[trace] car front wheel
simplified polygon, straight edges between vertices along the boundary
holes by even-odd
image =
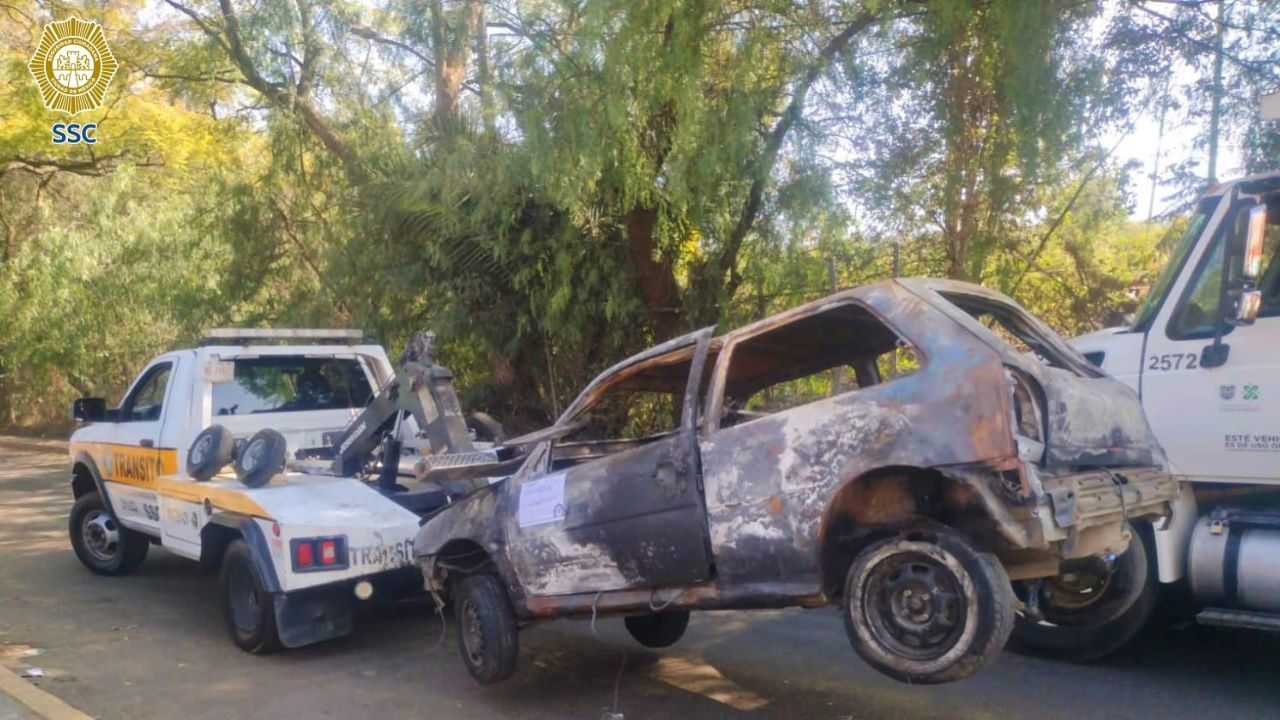
[[[929,684],[949,682],[968,677],[994,659],[1007,641],[1014,623],[1014,599],[1007,575],[994,556],[979,551],[958,535],[941,528],[922,537],[883,539],[858,554],[847,573],[843,606],[847,633],[856,652],[874,668],[902,682]]]
[[[461,654],[468,671],[480,684],[493,684],[509,678],[515,672],[518,655],[518,634],[515,616],[505,589],[497,577],[489,573],[467,576],[457,584],[452,596]]]

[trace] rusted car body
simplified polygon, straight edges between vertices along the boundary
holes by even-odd
[[[955,600],[965,574],[926,590],[931,606],[890,621],[890,636],[918,621],[932,628],[904,645],[906,654],[929,637],[962,638],[964,622],[978,623],[976,604],[1011,605],[1008,579],[1054,577],[1065,560],[1123,552],[1128,542],[1127,519],[1165,514],[1178,486],[1158,468],[1162,458],[1133,392],[1093,368],[1052,331],[1001,294],[954,280],[895,280],[847,290],[713,338],[710,328],[671,340],[613,366],[590,384],[551,429],[517,440],[529,453],[516,474],[472,493],[424,524],[414,544],[429,590],[442,595],[456,579],[481,572],[497,575],[518,621],[582,614],[638,614],[692,609],[846,605],[850,568],[867,548],[887,539],[924,537],[939,528],[997,560],[993,584],[995,597]],[[606,396],[639,392],[670,394],[679,410],[677,426],[654,436],[576,440],[584,419]],[[987,660],[939,673],[893,659],[871,663],[899,679],[929,682],[962,678]],[[909,570],[885,575],[866,592],[904,593],[885,597],[886,607],[911,596]],[[998,607],[986,621],[994,633],[982,655],[1004,644],[1011,608]],[[794,400],[805,387],[821,390]]]

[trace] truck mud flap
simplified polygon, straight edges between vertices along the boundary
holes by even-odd
[[[281,642],[286,648],[296,648],[347,635],[352,631],[352,596],[346,584],[335,587],[324,587],[275,595],[275,611],[278,631]]]

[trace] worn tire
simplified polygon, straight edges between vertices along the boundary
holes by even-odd
[[[209,480],[231,462],[234,445],[234,439],[230,431],[222,425],[214,424],[201,431],[192,442],[187,455],[187,474],[201,482]]]
[[[645,647],[654,648],[663,648],[671,646],[681,638],[687,629],[690,617],[689,611],[684,610],[628,616],[624,620],[625,626],[635,640]]]
[[[69,515],[69,534],[73,549],[78,559],[90,570],[96,574],[107,576],[123,575],[133,571],[146,559],[151,540],[144,534],[125,528],[107,508],[101,496],[96,492],[90,492],[80,497],[75,503]]]
[[[233,642],[244,651],[254,654],[266,654],[280,649],[281,645],[277,627],[273,595],[266,591],[248,546],[243,540],[237,539],[229,543],[223,555],[220,577],[224,619]]]
[[[502,425],[490,415],[480,411],[469,414],[465,421],[466,426],[474,435],[474,439],[479,442],[501,443],[505,436],[504,429]]]
[[[235,471],[240,482],[251,488],[257,488],[267,484],[274,476],[283,471],[286,457],[286,441],[283,435],[276,430],[264,429],[254,434],[237,455],[235,461]]]
[[[481,684],[493,684],[507,679],[515,672],[518,656],[518,631],[515,617],[506,591],[497,577],[491,574],[476,574],[464,578],[455,586],[452,602],[460,652],[468,671]]]
[[[1006,643],[1014,624],[1014,598],[1008,576],[994,556],[978,550],[956,533],[940,528],[921,536],[889,538],[870,545],[855,558],[846,576],[842,607],[848,636],[856,652],[874,668],[895,679],[908,683],[931,684],[950,682],[969,677],[994,659]],[[923,639],[904,632],[910,643],[894,632],[909,628],[930,628]]]
[[[1019,613],[1010,647],[1015,652],[1073,662],[1087,662],[1100,659],[1118,650],[1136,635],[1148,622],[1156,606],[1159,584],[1156,563],[1152,560],[1154,543],[1146,526],[1136,531],[1127,551],[1116,561],[1115,576],[1104,592],[1110,595],[1097,604],[1069,613],[1045,612],[1046,620],[1054,619],[1059,622],[1036,622]]]

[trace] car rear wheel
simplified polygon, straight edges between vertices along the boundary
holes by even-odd
[[[220,581],[223,594],[224,617],[233,642],[248,653],[263,654],[278,650],[281,646],[277,629],[273,595],[265,590],[262,580],[253,561],[249,547],[243,540],[236,539],[228,545],[223,557]]]
[[[660,613],[652,613],[644,615],[629,616],[624,619],[625,626],[635,640],[645,647],[654,648],[663,648],[671,646],[683,636],[689,623],[690,615],[689,611],[668,611]]]
[[[1013,594],[1007,575],[994,556],[974,549],[964,538],[944,528],[919,537],[886,539],[869,546],[856,557],[846,576],[843,607],[847,633],[856,652],[868,663],[886,675],[905,682],[930,684],[949,682],[967,678],[995,658],[1006,642],[1014,624]]]
[[[509,678],[515,672],[518,655],[518,632],[514,614],[506,591],[497,577],[490,574],[479,574],[466,577],[456,585],[453,595],[454,614],[458,631],[459,647],[465,665],[472,676],[481,684],[493,684]]]
[[[146,558],[150,543],[148,536],[122,526],[107,508],[100,495],[96,491],[82,496],[75,502],[69,517],[69,532],[74,551],[78,559],[94,573],[109,576],[126,574],[137,568]]]
[[[1086,662],[1099,659],[1119,649],[1137,634],[1151,617],[1157,601],[1158,585],[1155,563],[1150,560],[1152,541],[1145,529],[1133,532],[1133,537],[1124,553],[1100,567],[1073,567],[1067,572],[1036,585],[1020,581],[1015,589],[1025,601],[1032,590],[1038,593],[1037,602],[1042,618],[1033,618],[1023,611],[1018,614],[1011,646],[1015,651],[1074,662]]]

